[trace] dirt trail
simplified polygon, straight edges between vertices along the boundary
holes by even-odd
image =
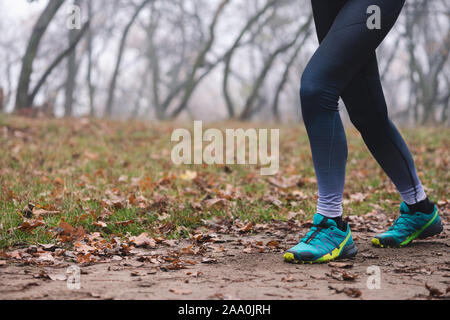
[[[415,242],[406,248],[398,249],[377,249],[368,244],[371,234],[354,232],[359,252],[354,260],[345,260],[346,264],[297,265],[287,264],[282,261],[282,250],[295,242],[294,237],[280,243],[281,248],[264,253],[245,253],[242,243],[277,240],[271,235],[246,236],[241,238],[225,237],[220,249],[208,255],[210,259],[202,262],[203,257],[192,257],[191,262],[198,262],[187,269],[169,270],[163,267],[157,267],[151,262],[138,262],[139,257],[134,256],[118,261],[81,267],[81,288],[77,290],[68,290],[64,276],[69,263],[51,267],[7,265],[0,266],[0,299],[7,299],[351,299],[419,299],[430,298],[430,290],[438,289],[443,294],[438,298],[445,299],[446,291],[450,284],[450,261],[448,257],[450,242],[447,236],[449,227],[439,238]],[[379,266],[381,273],[381,288],[372,290],[367,288],[368,266]],[[186,241],[178,244],[178,247],[185,247],[190,243]],[[142,249],[141,256],[148,254],[148,250]],[[342,280],[357,276],[354,281]],[[60,280],[52,280],[42,274],[50,276]]]

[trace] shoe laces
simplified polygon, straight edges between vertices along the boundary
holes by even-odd
[[[322,231],[327,229],[331,227],[326,225],[322,222],[319,224],[314,224],[311,229],[306,235],[300,242],[306,243],[308,244],[315,240],[317,235],[319,235]]]
[[[398,218],[397,218],[389,229],[389,231],[400,230],[404,229],[408,230],[411,229],[415,229],[411,222],[412,218],[412,214],[402,212]]]

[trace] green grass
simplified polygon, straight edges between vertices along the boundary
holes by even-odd
[[[0,248],[56,241],[53,228],[57,227],[62,219],[75,227],[81,226],[88,232],[100,232],[107,238],[111,236],[138,235],[143,232],[167,238],[185,237],[203,224],[201,220],[219,216],[266,224],[275,219],[286,219],[290,212],[304,212],[298,219],[309,220],[314,212],[316,197],[316,187],[308,140],[302,125],[282,127],[280,141],[280,171],[276,179],[300,175],[304,185],[281,190],[268,183],[267,177],[260,176],[257,166],[229,166],[229,172],[222,166],[174,166],[170,158],[170,151],[174,144],[170,142],[171,131],[179,126],[170,123],[158,124],[145,124],[138,122],[116,122],[100,120],[84,120],[28,119],[1,115],[0,120],[0,190]],[[347,214],[364,214],[373,210],[373,205],[377,204],[388,213],[394,213],[400,201],[394,187],[370,155],[356,131],[352,129],[347,132],[349,148],[349,160],[347,169],[346,200],[345,210]],[[420,177],[433,199],[447,201],[450,177],[448,168],[450,133],[449,128],[416,128],[402,131],[415,156]],[[47,209],[61,212],[44,218],[45,225],[28,232],[16,230],[25,221],[21,210],[30,202]],[[144,197],[149,201],[143,209],[136,203],[120,208],[105,206],[101,201],[113,196],[125,200],[132,195]],[[229,190],[237,194],[229,198],[226,206],[207,208],[201,200],[219,197]],[[113,213],[103,220],[108,226],[103,228],[93,225],[105,209]],[[179,177],[187,170],[196,171],[198,176],[196,181],[186,181]],[[361,202],[352,200],[349,195],[361,193],[367,197]],[[163,208],[152,206],[160,198],[166,198]],[[293,192],[302,192],[305,197],[293,200]],[[125,226],[116,223],[128,220],[135,222]],[[278,205],[272,203],[266,198],[280,200]],[[119,177],[127,177],[127,182],[120,182]],[[240,127],[237,122],[232,127]]]

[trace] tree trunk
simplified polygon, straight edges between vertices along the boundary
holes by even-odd
[[[249,120],[254,113],[253,107],[255,102],[257,99],[260,90],[274,62],[278,55],[286,51],[292,47],[297,41],[302,33],[307,32],[308,29],[312,20],[312,16],[310,16],[305,24],[302,25],[298,30],[293,40],[290,42],[281,46],[271,54],[265,63],[263,69],[259,75],[254,86],[250,95],[246,103],[243,111],[240,116],[240,119],[244,121]]]
[[[171,118],[176,118],[186,107],[188,102],[194,91],[199,81],[195,79],[199,68],[205,63],[205,59],[207,54],[212,47],[216,37],[215,33],[215,29],[218,19],[222,12],[224,8],[229,2],[229,0],[222,0],[219,6],[209,27],[209,38],[205,45],[197,57],[196,61],[186,83],[185,92],[182,98],[181,102],[171,115]]]
[[[92,82],[92,77],[93,55],[93,30],[91,25],[88,29],[87,40],[87,57],[88,61],[87,66],[87,82],[89,93],[89,103],[90,117],[93,117],[95,113],[94,106],[94,102],[95,88]],[[92,1],[87,1],[88,11],[88,19],[91,20],[93,15],[92,10]]]
[[[160,78],[160,64],[157,46],[155,42],[156,32],[158,28],[159,20],[155,12],[154,6],[152,6],[152,13],[150,17],[150,21],[149,25],[147,29],[147,34],[148,48],[147,57],[152,76],[152,86],[153,104],[156,111],[156,119],[161,120],[164,118],[165,112],[162,108],[159,94],[160,90],[159,88],[161,79]],[[147,79],[145,77],[145,82]]]
[[[30,105],[32,105],[35,97],[39,91],[41,87],[45,82],[47,78],[51,73],[59,64],[62,60],[74,50],[75,50],[79,42],[88,28],[91,21],[87,21],[82,28],[77,34],[73,42],[62,52],[61,52],[49,66],[37,83],[28,98]]]
[[[236,39],[234,43],[228,51],[225,57],[225,62],[224,75],[222,85],[222,89],[226,104],[229,116],[231,118],[235,117],[234,105],[231,98],[228,87],[230,71],[232,58],[235,51],[240,45],[241,40],[247,32],[270,8],[276,4],[276,1],[271,0],[267,1],[266,5],[250,19],[241,31],[239,35]]]
[[[4,88],[0,87],[0,112],[3,112],[4,110],[4,94],[3,89]]]
[[[130,30],[140,13],[148,3],[154,0],[144,0],[136,9],[132,17],[126,26],[123,32],[120,43],[114,71],[110,81],[107,103],[105,108],[107,116],[112,116],[113,107],[114,103],[115,95],[115,91],[121,63],[122,60],[128,34]]]
[[[20,73],[16,97],[16,109],[18,110],[32,106],[32,102],[29,98],[29,94],[30,78],[32,73],[33,63],[37,53],[40,42],[50,23],[53,18],[65,0],[49,0],[47,6],[41,14],[37,22],[34,26],[31,36],[29,40],[25,54],[23,58],[21,71]]]
[[[299,53],[307,39],[309,38],[310,32],[306,32],[306,33],[302,41],[298,46],[294,52],[294,53],[290,59],[287,64],[281,80],[277,88],[272,108],[274,116],[276,121],[280,122],[279,106],[279,102],[281,94],[288,79],[290,70],[297,58]]]
[[[76,61],[76,51],[74,48],[68,56],[67,63],[67,74],[65,86],[65,103],[64,107],[65,111],[65,116],[69,117],[73,115],[73,97],[76,84],[76,76],[77,72]],[[75,41],[77,34],[76,29],[71,29],[68,33],[68,40],[69,46]],[[75,5],[79,5],[79,0],[75,0],[74,3]]]

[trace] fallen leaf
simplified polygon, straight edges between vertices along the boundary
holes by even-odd
[[[49,279],[53,280],[54,281],[63,281],[67,280],[67,276],[63,274],[48,274]]]
[[[29,232],[40,226],[46,225],[45,224],[43,220],[34,220],[32,221],[26,221],[21,225],[18,227],[17,228],[17,229],[22,231]]]
[[[208,258],[206,257],[202,259],[202,263],[207,264],[212,264],[217,263],[217,260],[213,258]]]
[[[339,268],[343,268],[348,269],[346,268],[351,268],[353,267],[353,263],[347,262],[337,262],[333,261],[328,263],[328,266],[333,267]]]
[[[187,289],[169,289],[169,291],[175,294],[180,295],[189,295],[193,292],[191,290]]]
[[[280,243],[278,241],[272,240],[273,241],[269,241],[266,245],[266,246],[274,248],[278,248],[280,247]]]
[[[131,224],[135,223],[135,221],[131,219],[132,220],[121,221],[115,222],[115,225],[120,226],[126,227],[127,226]]]
[[[362,294],[360,290],[356,288],[348,288],[346,287],[341,289],[331,286],[329,286],[329,289],[334,291],[339,294],[340,293],[344,293],[348,296],[353,298],[357,298],[361,296]]]
[[[180,179],[187,181],[189,181],[194,180],[197,176],[197,172],[188,170],[186,172],[180,175]]]
[[[291,275],[286,276],[288,277],[283,277],[282,276],[281,281],[286,282],[294,282],[295,280],[293,276]]]
[[[33,210],[35,206],[33,203],[28,203],[24,208],[22,211],[22,213],[25,217],[30,218],[33,216]]]
[[[250,222],[243,227],[238,230],[241,232],[248,232],[252,229],[253,225],[253,224],[254,223]]]
[[[36,209],[36,207],[33,211],[33,215],[37,217],[43,217],[51,215],[55,215],[60,213],[60,211],[53,210],[55,211],[40,209]]]
[[[107,224],[105,222],[101,221],[99,221],[91,223],[95,226],[103,228],[107,228]]]
[[[42,262],[54,262],[55,260],[55,259],[51,253],[47,252],[46,253],[39,255],[39,258],[38,256],[37,261]]]
[[[425,284],[426,289],[429,291],[429,296],[434,297],[439,297],[443,295],[443,293],[438,289],[434,287],[430,286],[426,283]]]
[[[145,247],[154,248],[156,247],[156,243],[154,239],[149,237],[148,235],[149,234],[144,232],[138,236],[133,236],[129,238],[130,242],[134,243],[136,247]]]

